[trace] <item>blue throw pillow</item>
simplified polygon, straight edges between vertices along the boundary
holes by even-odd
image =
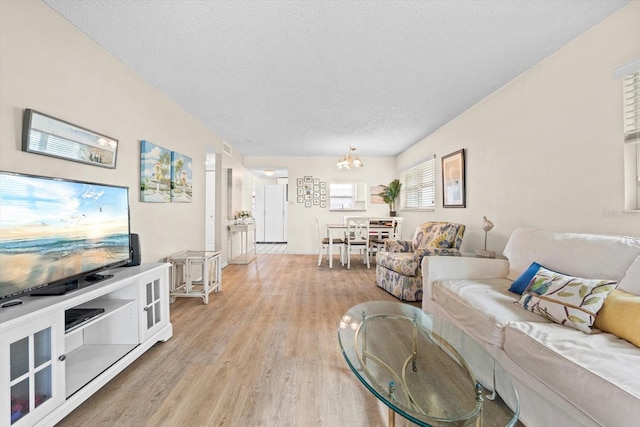
[[[542,266],[534,261],[512,284],[508,290],[521,295]]]

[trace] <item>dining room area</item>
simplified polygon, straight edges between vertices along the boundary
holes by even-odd
[[[335,222],[321,224],[320,219],[316,217],[318,249],[318,267],[327,267],[331,270],[334,266],[334,261],[338,262],[340,267],[350,269],[359,263],[369,269],[375,261],[375,254],[379,251],[384,250],[386,239],[396,240],[401,238],[403,222],[403,217],[373,217],[349,215],[344,215],[341,223]]]

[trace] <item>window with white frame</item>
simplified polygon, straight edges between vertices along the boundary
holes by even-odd
[[[412,210],[431,209],[435,208],[435,156],[431,156],[426,160],[401,172],[400,180],[402,184],[401,204],[402,210]]]
[[[625,207],[628,209],[640,209],[640,71],[636,71],[623,76],[623,84],[624,132],[625,153],[626,197]]]

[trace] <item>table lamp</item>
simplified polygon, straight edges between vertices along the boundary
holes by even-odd
[[[486,216],[483,216],[482,224],[482,228],[485,233],[484,248],[483,250],[476,250],[476,255],[483,257],[491,258],[495,258],[497,252],[491,251],[486,249],[487,241],[487,233],[494,228],[494,224],[489,220],[488,220]]]

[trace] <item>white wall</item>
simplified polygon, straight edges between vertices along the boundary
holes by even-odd
[[[437,210],[428,215],[402,214],[408,219],[406,228],[412,228],[426,217],[460,222],[468,225],[462,249],[471,251],[482,247],[484,235],[481,229],[481,219],[484,214],[495,223],[495,228],[488,235],[488,248],[501,252],[511,232],[518,226],[530,226],[562,231],[587,232],[640,236],[640,211],[624,211],[624,185],[621,81],[613,78],[613,70],[640,56],[640,2],[633,2],[564,47],[400,155],[397,162],[398,170],[424,154],[433,153],[437,154]],[[467,209],[442,208],[440,157],[464,147],[467,157]]]
[[[191,249],[205,249],[205,162],[207,149],[220,152],[221,138],[139,77],[42,2],[38,1],[0,1],[0,169],[4,170],[130,186],[131,218],[132,231],[140,234],[144,262],[158,261],[175,252]],[[113,170],[22,152],[21,147],[22,114],[25,108],[30,108],[119,139],[117,168]],[[189,156],[193,159],[194,194],[192,203],[139,203],[140,152],[138,143],[142,138]],[[232,158],[224,154],[219,168],[242,167],[242,156],[236,155]],[[226,233],[226,221],[219,221],[217,234]],[[226,203],[226,176],[222,183],[222,203]],[[226,260],[226,237],[224,247]]]
[[[315,217],[318,217],[321,224],[334,223],[342,223],[344,215],[361,214],[357,212],[330,212],[328,208],[323,209],[316,206],[307,209],[296,201],[296,179],[306,176],[312,176],[326,182],[339,182],[362,181],[366,182],[368,187],[386,184],[396,178],[396,166],[394,157],[374,157],[360,156],[366,167],[348,170],[338,170],[335,166],[338,158],[330,157],[318,157],[246,156],[244,160],[246,168],[288,168],[289,195],[288,210],[288,253],[301,254],[310,254],[317,253],[318,245]],[[388,204],[371,204],[368,197],[368,210],[362,214],[373,217],[383,217],[389,215]]]

